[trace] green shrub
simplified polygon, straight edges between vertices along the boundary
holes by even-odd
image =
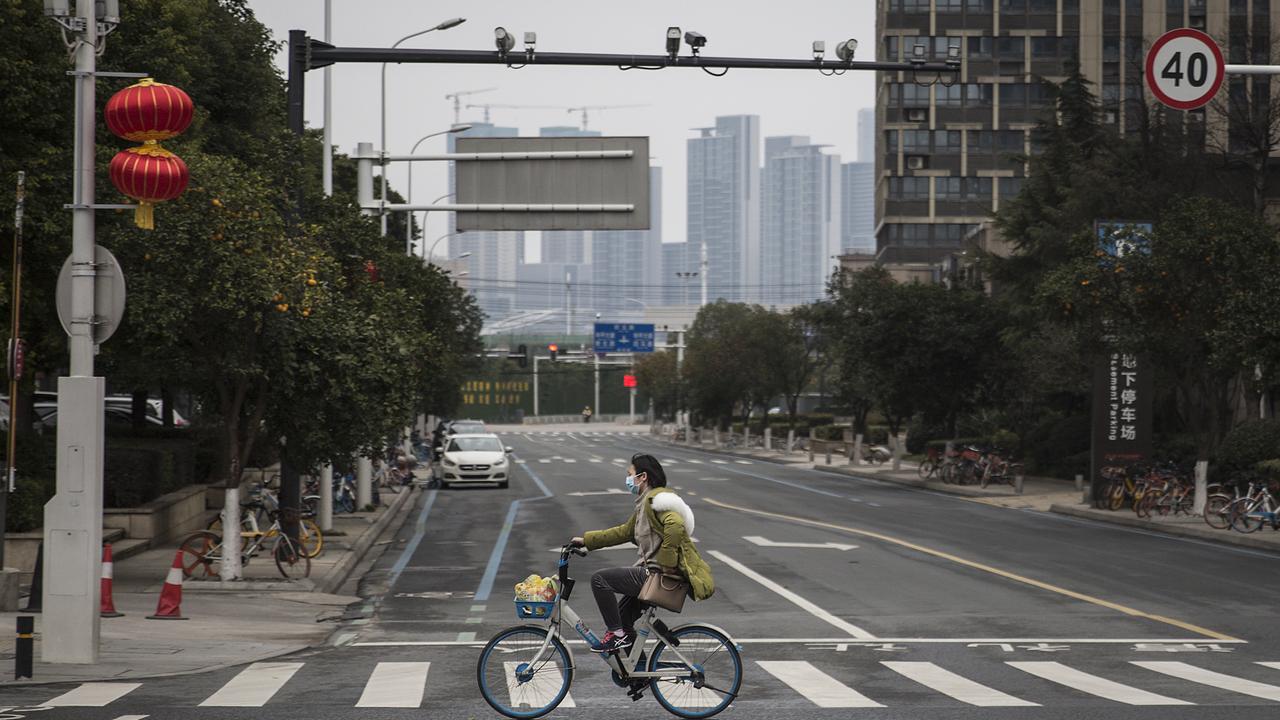
[[[1277,458],[1280,454],[1280,421],[1267,419],[1247,422],[1238,426],[1229,433],[1218,448],[1215,473],[1228,478],[1238,474],[1254,473],[1258,463]]]

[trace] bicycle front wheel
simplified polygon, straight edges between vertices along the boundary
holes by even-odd
[[[305,518],[299,522],[299,540],[303,554],[312,559],[316,558],[322,553],[324,542],[323,535],[318,525],[312,520]]]
[[[218,577],[222,553],[222,538],[213,532],[205,531],[198,531],[183,539],[178,547],[181,553],[181,564],[184,577],[190,579],[209,579]]]
[[[567,649],[558,638],[551,638],[549,647],[543,650],[548,632],[546,628],[537,626],[515,626],[502,631],[491,639],[482,650],[477,666],[477,679],[482,696],[494,710],[510,718],[537,718],[554,710],[567,696],[574,672]]]
[[[276,565],[281,575],[287,579],[304,578],[309,577],[311,569],[311,561],[299,545],[295,544],[287,535],[280,534],[274,547],[273,553]]]
[[[1233,507],[1234,513],[1231,517],[1231,527],[1235,530],[1242,533],[1251,533],[1261,529],[1265,523],[1262,512],[1266,508],[1261,500],[1247,500],[1237,503]]]
[[[652,678],[649,684],[655,698],[669,712],[683,718],[708,718],[726,709],[737,696],[742,683],[742,662],[736,644],[717,629],[702,625],[686,625],[670,631],[679,643],[678,648],[672,649],[663,641],[659,641],[653,651],[648,668],[650,672],[678,672],[692,670],[694,677]],[[689,660],[687,664],[680,656]]]
[[[925,459],[920,464],[918,468],[919,476],[923,479],[927,480],[937,471],[937,463],[931,459]]]

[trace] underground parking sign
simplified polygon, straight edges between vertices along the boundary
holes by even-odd
[[[1152,94],[1165,105],[1174,109],[1191,110],[1201,107],[1208,103],[1221,87],[1225,72],[1224,60],[1220,49],[1214,40],[1202,31],[1182,27],[1166,33],[1156,40],[1147,54],[1145,68],[1147,85]]]

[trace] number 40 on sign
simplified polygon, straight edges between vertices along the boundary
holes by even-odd
[[[1189,28],[1181,28],[1167,32],[1155,41],[1146,57],[1145,74],[1148,88],[1155,97],[1168,107],[1183,110],[1192,110],[1202,107],[1210,101],[1220,88],[1227,70],[1221,50],[1213,39],[1203,32]]]

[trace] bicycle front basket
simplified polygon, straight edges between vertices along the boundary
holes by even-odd
[[[555,601],[528,601],[515,599],[516,613],[517,619],[526,619],[543,620],[548,619],[551,615],[555,606]]]

